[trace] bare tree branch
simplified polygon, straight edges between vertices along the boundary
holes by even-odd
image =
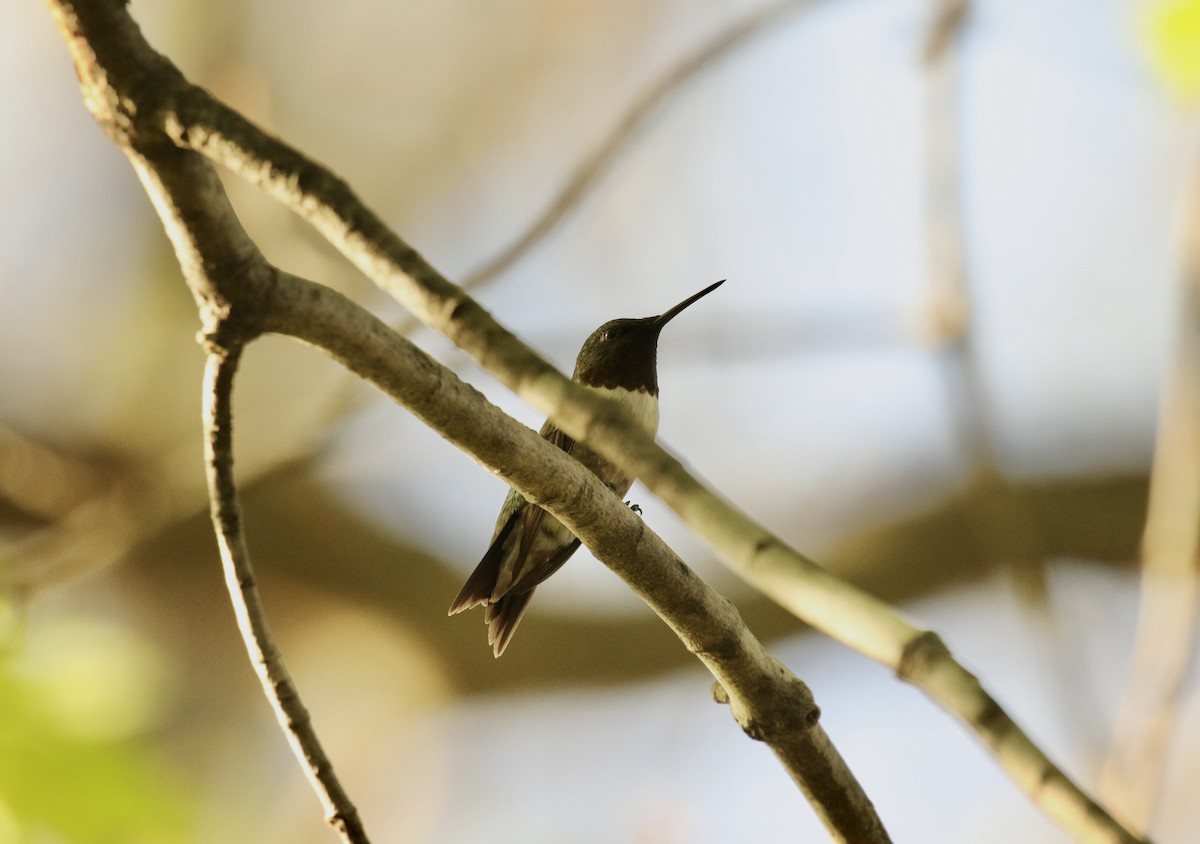
[[[334,827],[347,842],[367,840],[353,806],[340,787],[272,640],[261,606],[242,531],[232,467],[232,380],[243,345],[264,331],[287,333],[316,344],[411,407],[421,418],[557,516],[634,587],[718,679],[739,724],[750,737],[768,742],[839,841],[889,841],[868,799],[818,723],[819,712],[806,686],[763,649],[730,603],[707,587],[592,474],[494,407],[477,392],[350,301],[328,289],[281,272],[268,264],[240,227],[213,171],[197,155],[169,146],[134,123],[138,102],[120,93],[125,82],[147,91],[146,69],[157,79],[178,80],[177,74],[143,43],[134,45],[136,56],[124,51],[122,40],[138,31],[117,3],[51,3],[72,51],[87,104],[130,159],[160,215],[200,309],[209,356],[205,382],[205,430],[213,517],[232,599],[248,651],[265,690]]]
[[[212,168],[152,134],[141,133],[130,119],[137,105],[132,99],[119,97],[111,79],[144,80],[143,72],[179,77],[176,69],[147,47],[138,57],[124,56],[105,38],[93,38],[87,25],[114,26],[116,31],[137,32],[121,5],[106,2],[76,6],[51,2],[50,6],[72,53],[86,102],[103,127],[129,159],[158,211],[199,309],[209,356],[205,377],[204,408],[205,445],[212,514],[235,615],[255,671],[301,766],[325,808],[327,821],[348,844],[366,844],[368,840],[354,805],[341,787],[268,628],[242,532],[240,509],[233,475],[231,394],[233,377],[243,344],[260,333],[258,314],[270,304],[274,272],[242,229]],[[242,294],[242,307],[233,308],[228,288]]]
[[[319,347],[412,411],[418,418],[561,521],[652,608],[707,667],[728,696],[734,716],[748,736],[768,743],[837,840],[870,842],[889,840],[870,803],[817,721],[818,711],[806,686],[762,647],[730,602],[708,587],[660,538],[594,475],[529,429],[507,416],[449,370],[340,294],[322,286],[283,274],[287,287],[265,326],[268,330],[289,334]]]
[[[242,528],[242,516],[233,469],[232,434],[232,394],[234,378],[242,350],[241,339],[220,340],[215,337],[207,341],[209,347],[204,382],[205,457],[211,500],[211,513],[218,540],[227,586],[242,637],[257,675],[296,756],[325,810],[326,822],[349,844],[370,844],[353,802],[343,789],[313,727],[312,721],[286,668],[266,619]]]
[[[764,33],[792,13],[796,13],[815,5],[818,0],[783,0],[751,13],[723,28],[707,42],[683,58],[635,98],[590,155],[580,162],[558,192],[528,226],[511,241],[466,274],[459,284],[466,291],[475,290],[504,273],[544,240],[559,225],[618,160],[650,117],[660,110],[678,93],[707,69]],[[421,323],[411,316],[395,326],[400,333],[407,334]],[[338,418],[352,403],[348,392],[345,399],[332,414],[330,418]]]
[[[313,285],[296,301],[285,301],[300,285],[282,285],[247,240],[227,255],[204,255],[201,235],[212,225],[206,206],[216,206],[215,219],[224,226],[232,215],[215,179],[182,152],[161,151],[161,133],[233,169],[300,213],[374,281],[431,326],[439,330],[573,438],[585,442],[641,480],[710,543],[738,573],[815,627],[896,670],[970,725],[995,754],[1001,765],[1034,802],[1082,841],[1138,841],[1046,758],[931,632],[916,627],[885,604],[840,581],[780,541],[701,484],[681,463],[632,426],[617,407],[573,384],[512,335],[384,225],[339,178],[281,142],[268,137],[201,90],[188,85],[177,70],[148,46],[117,0],[50,0],[76,61],[86,103],[107,131],[126,151],[155,202],[208,323],[247,321],[241,330],[285,330],[274,318],[284,311],[299,319],[303,302],[336,295]],[[674,591],[694,595],[698,582],[683,565],[632,566],[615,552],[625,548],[644,564],[653,535],[617,502],[595,478],[574,476],[567,495],[560,481],[547,481],[538,468],[567,473],[569,462],[525,428],[522,441],[509,441],[514,449],[492,454],[495,470],[532,501],[551,511],[644,596],[664,584],[663,607],[671,607]],[[304,335],[384,387],[378,367],[384,344],[400,340],[381,325],[373,331],[338,332],[319,314]],[[729,693],[740,722],[752,703],[738,704],[734,674],[748,656],[727,665],[728,649],[709,650],[713,630],[699,629],[696,650]],[[194,178],[186,192],[171,190],[159,180],[190,171]],[[444,399],[457,379],[435,378],[422,388]],[[453,440],[442,403],[425,420]],[[237,287],[206,291],[197,280],[238,279]],[[366,344],[354,361],[335,350],[334,343]],[[681,605],[676,621],[684,631],[694,609]],[[142,152],[155,148],[155,167],[148,166]],[[388,394],[414,387],[387,383]]]
[[[233,169],[300,213],[373,280],[432,327],[440,331],[533,406],[546,413],[571,437],[586,442],[641,480],[711,544],[738,574],[814,627],[897,671],[973,728],[1007,772],[1045,812],[1084,841],[1138,841],[1051,763],[940,643],[915,671],[904,657],[912,649],[923,653],[934,634],[915,627],[881,602],[842,582],[787,546],[704,487],[679,462],[575,386],[497,324],[478,304],[454,287],[360,203],[346,185],[291,148],[252,129],[247,121],[208,97],[194,91],[180,98],[166,119],[166,130],[178,141]]]

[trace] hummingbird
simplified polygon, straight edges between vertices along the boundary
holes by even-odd
[[[496,522],[490,546],[449,609],[450,616],[482,604],[489,642],[497,659],[509,643],[537,586],[558,570],[578,548],[581,542],[552,515],[511,489],[507,495]],[[603,324],[587,338],[577,358],[572,380],[619,402],[634,421],[652,438],[657,432],[659,417],[656,354],[661,329],[682,311],[724,283],[724,278],[657,316],[615,319]],[[619,497],[625,496],[634,480],[587,446],[574,441],[547,420],[539,431],[540,436],[562,449],[599,477]]]

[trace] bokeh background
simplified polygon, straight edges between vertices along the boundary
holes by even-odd
[[[647,0],[133,1],[132,10],[152,42],[198,83],[333,168],[448,277],[465,280],[496,317],[568,371],[583,337],[607,318],[655,314],[720,277],[731,281],[665,331],[660,350],[661,440],[736,503],[803,551],[932,627],[1066,770],[1164,842],[1200,841],[1200,728],[1193,615],[1200,470],[1198,397],[1200,4],[1190,0],[1006,2]],[[198,320],[166,240],[128,164],[85,113],[66,51],[41,3],[0,6],[0,472],[0,842],[332,841],[237,640],[206,515],[200,446]],[[766,749],[746,739],[709,695],[710,678],[646,608],[584,551],[540,591],[509,652],[494,661],[477,614],[447,618],[444,611],[486,546],[505,488],[406,414],[308,348],[270,338],[249,351],[236,396],[236,446],[251,545],[273,627],[324,741],[376,841],[665,842],[824,840],[820,825]],[[1008,782],[970,734],[881,667],[812,633],[730,575],[663,505],[635,486],[646,520],[738,606],[754,631],[814,689],[827,727],[898,841],[1065,841]],[[298,221],[231,177],[226,183],[245,224],[278,266],[338,287],[400,325],[405,316]],[[488,263],[517,241],[606,143],[611,152],[550,229],[497,272]],[[532,427],[541,421],[442,339],[414,329],[414,339]]]

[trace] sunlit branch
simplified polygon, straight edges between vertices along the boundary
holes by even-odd
[[[530,404],[549,415],[571,437],[588,442],[627,471],[632,472],[707,539],[737,573],[806,622],[899,672],[972,727],[1027,796],[1081,840],[1137,841],[1045,757],[982,690],[974,676],[953,661],[941,646],[919,671],[905,669],[904,655],[914,646],[921,650],[931,634],[908,623],[889,607],[832,576],[715,496],[669,455],[610,412],[593,405],[590,398],[489,317],[471,298],[448,282],[361,203],[344,183],[289,147],[254,130],[247,121],[204,95],[190,95],[166,120],[166,129],[180,144],[194,148],[253,182],[307,219],[368,276],[429,325],[443,333]]]
[[[327,821],[347,844],[370,844],[355,806],[342,787],[313,727],[312,721],[287,670],[266,619],[242,527],[242,516],[233,469],[232,436],[232,395],[234,378],[242,350],[240,341],[224,344],[210,337],[204,381],[203,408],[206,465],[210,494],[212,520],[215,528],[227,586],[241,635],[256,674],[298,761],[324,806]]]
[[[52,2],[76,61],[87,104],[113,138],[128,150],[161,215],[190,284],[211,267],[196,234],[204,231],[204,206],[216,202],[221,216],[231,213],[215,179],[197,176],[188,193],[160,182],[198,165],[174,160],[170,173],[145,166],[137,150],[153,145],[160,164],[171,157],[158,148],[163,132],[181,147],[196,150],[252,181],[302,215],[375,282],[432,327],[440,331],[574,439],[585,442],[643,482],[713,546],[735,571],[810,624],[886,665],[921,688],[974,729],[1012,779],[1040,807],[1082,841],[1139,841],[1054,766],[947,650],[934,633],[915,626],[887,605],[839,580],[771,534],[699,482],[679,461],[648,439],[611,404],[573,384],[502,327],[460,289],[448,281],[358,200],[345,182],[287,145],[260,132],[249,122],[182,78],[172,65],[149,48],[117,0],[69,3]],[[535,490],[536,474],[523,481],[525,459],[549,461],[553,447],[536,448],[537,436],[528,431],[529,444],[496,462],[504,478],[552,512],[636,588],[654,585],[640,568],[622,570],[619,558],[605,552],[605,541],[615,550],[636,535],[638,556],[644,555],[648,530],[620,535],[595,532],[597,518],[633,518],[608,495],[610,508],[600,509],[605,489],[594,479],[576,479],[580,486],[565,497],[560,486]],[[251,243],[237,243],[232,254],[221,257],[230,273],[209,273],[209,278],[237,278],[242,288],[213,291],[193,288],[210,328],[247,319],[241,330],[283,329],[271,322],[287,292],[276,272],[259,278],[264,265]],[[583,491],[590,506],[574,510],[570,502]],[[329,341],[357,342],[335,331]],[[513,453],[522,455],[521,466],[511,465]],[[313,330],[332,331],[320,319]]]
[[[639,518],[578,462],[499,410],[474,389],[400,335],[335,291],[285,274],[286,293],[279,298],[266,327],[316,345],[397,400],[437,432],[561,521],[642,598],[709,670],[728,697],[735,718],[746,734],[769,745],[837,841],[887,842],[887,834],[866,795],[819,724],[817,708],[807,687],[762,647],[730,602],[711,589]]]
[[[591,473],[486,402],[481,396],[364,311],[329,289],[280,272],[268,264],[241,228],[212,169],[196,155],[170,146],[152,129],[136,126],[135,115],[152,112],[133,96],[159,96],[182,83],[177,71],[145,44],[120,3],[51,3],[72,52],[87,105],[110,136],[127,154],[161,218],[201,313],[208,359],[205,381],[205,440],[212,513],[236,615],[255,669],[301,763],[325,806],[328,819],[346,841],[366,841],[355,810],[338,783],[270,635],[260,602],[242,530],[232,463],[232,383],[243,345],[266,330],[292,334],[320,346],[419,411],[418,415],[453,442],[480,436],[486,464],[559,517],[641,594],[717,678],[743,731],[770,745],[838,841],[888,841],[871,804],[817,722],[818,711],[806,687],[762,648],[729,602],[710,590]],[[387,351],[407,353],[408,368]],[[533,440],[514,446],[504,436]],[[490,409],[497,431],[484,424]],[[469,405],[453,407],[451,396]],[[550,459],[547,470],[534,458]]]

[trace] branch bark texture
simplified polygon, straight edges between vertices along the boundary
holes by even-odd
[[[770,745],[838,841],[888,841],[875,811],[818,722],[819,712],[807,687],[761,647],[730,603],[710,589],[593,475],[486,401],[484,397],[356,305],[329,289],[282,272],[268,264],[239,225],[212,167],[193,153],[175,146],[162,130],[175,95],[215,104],[204,92],[189,87],[178,72],[147,45],[119,2],[50,3],[74,57],[86,104],[113,140],[126,152],[161,217],[200,310],[209,357],[205,386],[205,422],[213,517],[240,628],[263,686],[333,825],[347,842],[367,840],[355,809],[339,785],[272,640],[258,595],[244,539],[232,468],[232,379],[243,345],[267,331],[293,335],[323,349],[404,403],[426,422],[561,519],[644,598],[716,677],[745,733]],[[348,193],[345,184],[315,168],[310,171],[325,188]],[[368,212],[357,222],[373,231],[381,224]],[[360,238],[353,224],[342,232],[351,241]],[[454,287],[440,279],[442,293]]]
[[[232,398],[234,377],[242,350],[240,341],[214,341],[210,343],[203,391],[206,467],[210,490],[211,514],[216,531],[226,582],[240,631],[249,653],[251,663],[303,770],[323,805],[327,822],[347,844],[370,844],[354,803],[342,787],[316,733],[309,714],[287,670],[270,629],[263,608],[242,527],[242,517],[233,470],[233,431]]]
[[[634,428],[616,407],[571,383],[440,274],[361,203],[343,180],[277,139],[270,137],[184,78],[146,43],[121,4],[113,0],[49,0],[75,59],[86,104],[112,138],[127,152],[163,219],[211,337],[220,329],[246,338],[265,330],[288,333],[319,346],[408,406],[420,417],[563,522],[653,606],[719,679],[744,730],[768,742],[811,797],[833,792],[846,809],[817,805],[836,838],[858,841],[886,840],[873,815],[848,790],[852,778],[819,728],[808,692],[751,637],[729,603],[712,592],[597,480],[527,429],[514,424],[472,390],[338,294],[271,268],[241,230],[211,169],[187,150],[195,151],[248,179],[304,217],[377,284],[467,353],[576,440],[585,441],[643,482],[713,546],[735,571],[816,628],[897,671],[969,725],[1026,794],[1081,841],[1139,841],[1049,761],[930,631],[923,630],[880,601],[846,584],[788,546],[698,481],[681,462]]]

